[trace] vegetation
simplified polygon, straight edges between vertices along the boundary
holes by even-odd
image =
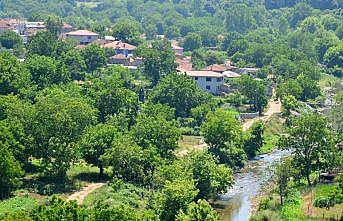
[[[0,2],[0,17],[23,18],[32,21],[44,21],[47,30],[38,31],[24,44],[20,36],[12,31],[0,32],[0,220],[159,220],[163,221],[220,220],[220,216],[209,203],[234,183],[233,173],[243,167],[246,162],[259,154],[273,151],[277,146],[290,151],[290,156],[275,166],[275,190],[269,200],[263,201],[254,220],[306,220],[306,214],[301,210],[306,201],[301,199],[305,186],[316,190],[314,207],[333,207],[342,205],[342,178],[335,173],[342,171],[342,153],[337,144],[342,143],[342,86],[332,79],[342,78],[343,29],[341,13],[342,1],[277,1],[273,0],[189,1],[145,1],[141,0],[61,1],[12,0]],[[77,29],[88,29],[102,36],[110,35],[121,41],[137,46],[133,56],[143,59],[135,74],[120,65],[107,65],[109,57],[115,53],[96,44],[77,46],[75,42],[60,38],[64,23],[69,23]],[[177,60],[190,60],[195,71],[214,64],[233,65],[243,74],[237,79],[225,79],[231,95],[213,96],[198,88],[196,83],[186,75],[177,72]],[[87,182],[100,181],[109,181],[106,185],[87,196],[83,205],[61,199]],[[279,99],[282,105],[282,113],[266,120],[262,115],[270,99]],[[261,116],[247,131],[243,131],[241,119],[243,110]],[[332,185],[315,185],[323,173],[336,177]],[[185,48],[184,56],[174,54],[170,40],[175,41]],[[17,189],[23,189],[28,196],[14,194]],[[275,87],[276,97],[270,94]],[[327,106],[329,111],[321,111]]]

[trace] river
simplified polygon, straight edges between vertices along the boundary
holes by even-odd
[[[238,173],[234,174],[235,181],[234,185],[230,188],[229,188],[227,193],[219,196],[213,203],[213,205],[221,215],[224,221],[248,221],[250,217],[251,213],[252,205],[252,198],[256,197],[260,192],[262,186],[270,179],[274,172],[270,168],[270,166],[280,161],[283,156],[289,155],[289,151],[283,150],[277,150],[272,153],[258,156],[253,160],[249,161],[247,165]]]

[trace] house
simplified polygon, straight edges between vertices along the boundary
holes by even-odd
[[[9,18],[2,18],[4,19],[0,19],[0,32],[3,31],[9,31],[7,30],[13,31],[20,35],[23,35],[25,30],[25,22],[24,20]]]
[[[175,53],[177,55],[183,55],[184,50],[185,49],[179,46],[174,43],[171,44],[172,49]]]
[[[175,63],[178,65],[177,70],[181,72],[187,71],[191,71],[193,70],[193,66],[191,62],[191,58],[190,56],[176,55],[175,59]]]
[[[66,38],[72,39],[76,41],[81,45],[85,45],[91,43],[99,38],[99,35],[96,33],[86,30],[75,30],[77,31],[72,31],[65,34]]]
[[[193,79],[196,83],[197,87],[203,90],[204,91],[214,94],[220,94],[221,90],[221,88],[224,84],[224,75],[216,72],[210,71],[186,71],[185,74]]]
[[[127,57],[132,57],[133,55],[133,53],[136,48],[136,46],[126,43],[125,43],[121,41],[113,41],[113,42],[103,45],[103,47],[113,49],[117,55],[120,54],[122,54],[126,56]]]
[[[233,78],[237,78],[241,77],[241,75],[235,72],[231,71],[225,71],[221,74],[223,74],[225,78],[230,78],[228,79]]]
[[[67,23],[63,23],[62,29],[62,33],[67,33],[73,31],[74,27],[73,29],[73,26]]]

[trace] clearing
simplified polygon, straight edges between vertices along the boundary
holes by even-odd
[[[86,196],[95,190],[101,187],[107,183],[90,183],[90,184],[86,186],[81,188],[81,190],[74,193],[67,198],[68,201],[75,200],[78,202],[76,203],[82,204]]]

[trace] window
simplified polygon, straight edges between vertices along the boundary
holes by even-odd
[[[194,77],[195,80],[198,80],[198,77]]]
[[[211,88],[208,84],[206,87],[207,90],[210,90]]]
[[[217,82],[221,82],[222,80],[222,78],[217,78]]]
[[[212,78],[210,77],[206,77],[206,81],[209,82],[213,81],[212,80]]]
[[[93,38],[90,36],[88,36],[88,39],[91,40]]]

